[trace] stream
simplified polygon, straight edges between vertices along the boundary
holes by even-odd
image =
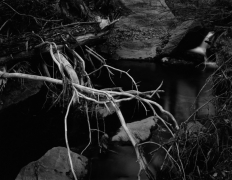
[[[124,61],[115,61],[108,64],[112,66],[128,72],[134,79],[138,86],[139,91],[155,90],[163,81],[161,88],[164,92],[160,94],[160,98],[156,97],[155,101],[162,105],[164,109],[172,113],[177,120],[179,124],[187,119],[194,111],[196,109],[206,104],[204,107],[199,110],[195,117],[196,118],[202,118],[206,116],[214,115],[215,110],[212,104],[207,102],[212,98],[211,89],[212,85],[210,82],[206,83],[207,78],[211,75],[214,70],[212,69],[204,69],[204,67],[187,67],[183,66],[179,67],[170,67],[148,62]],[[139,168],[133,148],[129,146],[114,146],[110,147],[112,151],[108,151],[105,155],[95,158],[92,163],[91,179],[94,180],[136,180]],[[125,118],[126,122],[132,122],[136,120],[140,120],[144,118],[148,115],[152,115],[151,111],[146,114],[143,106],[135,102],[127,102],[121,105],[121,110]],[[112,71],[115,75],[111,77],[111,78],[115,85],[113,86],[121,87],[125,90],[135,89],[130,79],[124,74],[122,74]],[[100,77],[95,81],[104,87],[113,87],[111,80],[105,80],[108,75],[107,71],[102,71]],[[112,126],[114,126],[112,120],[105,120]],[[143,180],[147,179],[146,175],[142,175],[141,178]],[[104,82],[102,78],[102,77],[104,77]]]
[[[204,71],[202,67],[183,66],[177,67],[179,66],[170,67],[148,62],[124,61],[118,61],[114,62],[111,62],[108,64],[114,67],[125,71],[129,73],[136,83],[139,91],[148,91],[157,89],[159,85],[163,82],[163,83],[160,89],[165,92],[159,93],[160,97],[159,99],[156,95],[154,100],[160,104],[164,109],[172,113],[177,120],[179,124],[188,118],[194,111],[196,109],[206,104],[205,106],[198,111],[197,116],[198,118],[202,118],[203,116],[210,115],[214,115],[214,108],[212,104],[207,102],[213,98],[211,91],[212,85],[210,81],[206,83],[207,78],[213,73],[214,69],[204,69]],[[105,87],[112,87],[114,86],[123,88],[123,90],[127,90],[136,89],[131,80],[126,74],[115,72],[113,69],[114,76],[111,76],[111,80],[108,78],[109,76],[107,71],[102,71],[100,77],[96,79],[97,83]],[[146,115],[143,107],[137,103],[131,103],[129,102],[122,106],[122,111],[125,111],[124,115],[129,122],[137,120],[141,120],[141,117],[145,117]],[[130,110],[134,113],[138,112],[137,116],[133,115],[129,116]],[[140,109],[133,109],[136,107]],[[126,105],[130,104],[130,106]],[[113,85],[112,80],[114,83]]]
[[[12,106],[1,113],[2,126],[1,131],[1,144],[3,148],[1,159],[2,170],[1,179],[15,179],[21,168],[25,166],[29,163],[37,160],[45,154],[50,148],[58,146],[66,146],[64,141],[57,141],[63,137],[63,117],[62,113],[58,107],[50,110],[46,110],[51,106],[43,107],[46,100],[46,88],[44,87],[40,92],[24,101]],[[154,90],[163,82],[161,89],[166,92],[160,93],[160,98],[156,97],[153,99],[165,108],[164,109],[170,111],[180,123],[188,118],[194,110],[191,107],[199,108],[212,97],[210,89],[212,84],[207,83],[196,100],[197,95],[204,85],[206,80],[213,71],[209,69],[202,71],[202,68],[186,67],[170,67],[148,62],[128,61],[112,61],[109,65],[129,72],[137,84],[140,91]],[[93,152],[95,154],[91,162],[91,171],[89,179],[94,180],[136,180],[139,168],[133,147],[129,146],[112,146],[106,153],[98,154],[98,149]],[[92,77],[96,80],[94,82],[100,88],[112,87],[116,86],[121,87],[125,90],[135,89],[130,79],[125,75],[112,70],[115,76],[112,76],[113,84],[109,78],[106,70],[102,69],[100,76]],[[121,103],[120,108],[127,123],[142,119],[152,115],[151,111],[146,112],[143,106],[135,101]],[[117,116],[114,113],[105,119],[106,130],[110,129],[109,136],[114,135],[120,126]],[[214,114],[213,106],[209,104],[198,112],[196,118],[200,118],[205,116]],[[162,160],[163,157],[162,152],[156,156]],[[86,125],[80,127],[78,120],[78,127],[88,130]],[[148,179],[144,173],[141,177],[142,180]],[[77,142],[76,135],[74,137],[75,144]],[[195,99],[196,105],[192,106]],[[81,134],[80,139],[85,139]]]

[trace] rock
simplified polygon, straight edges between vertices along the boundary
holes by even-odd
[[[133,12],[129,15],[121,18],[115,25],[115,29],[109,37],[109,42],[105,46],[109,48],[109,54],[111,54],[114,59],[132,59],[137,60],[142,59],[153,59],[156,55],[156,48],[159,43],[160,45],[160,37],[166,34],[168,27],[169,29],[170,24],[174,22],[174,16],[166,5],[164,0],[150,0],[145,2],[144,0],[122,0],[125,6]],[[101,49],[106,49],[102,47]]]
[[[166,63],[167,64],[183,64],[194,65],[199,64],[199,63],[204,61],[204,57],[202,54],[196,53],[189,50],[195,48],[201,44],[204,38],[208,33],[209,30],[206,28],[204,28],[200,22],[193,20],[189,20],[183,22],[173,30],[171,32],[170,30],[171,37],[170,37],[168,42],[163,48],[159,56],[162,58],[161,61]],[[177,62],[181,60],[182,61],[186,61],[186,63],[179,62]],[[212,64],[209,64],[209,68],[210,66]]]
[[[67,150],[65,147],[55,147],[50,150],[42,157],[38,160],[30,163],[26,166],[22,168],[16,179],[17,180],[38,180],[36,179],[43,180],[74,180],[73,175],[71,171]],[[71,152],[71,155],[73,163],[73,167],[75,172],[78,179],[78,180],[83,179],[83,178],[87,173],[86,167],[87,163],[87,158],[81,155]]]
[[[12,105],[25,100],[30,97],[38,93],[43,84],[43,82],[41,81],[30,80],[26,79],[22,80],[18,79],[17,80],[13,79],[15,80],[7,80],[7,82],[5,86],[2,90],[2,92],[0,95],[0,111]],[[1,93],[1,88],[0,91]]]
[[[205,131],[206,129],[200,122],[196,121],[194,122],[188,122],[186,128],[186,132],[190,135],[197,135],[201,132]]]
[[[180,129],[180,130],[177,134],[178,136],[182,138],[186,138],[187,134],[190,137],[199,137],[199,134],[204,133],[205,133],[206,129],[207,130],[205,126],[203,125],[198,121],[190,121],[189,123],[188,121],[186,125],[185,123],[183,127],[185,128]]]
[[[100,104],[99,104],[94,107],[94,111],[97,112],[98,115],[102,118],[104,118],[116,112],[115,108],[113,107],[111,103],[105,103],[104,105]],[[120,107],[120,103],[116,103],[117,107]]]
[[[163,49],[161,54],[168,55],[172,53],[181,41],[185,36],[190,28],[192,27],[195,22],[194,20],[190,20],[186,21],[182,23],[173,30],[170,32],[171,36],[168,43],[165,45]]]
[[[135,138],[136,142],[139,143],[146,140],[150,137],[151,133],[151,128],[156,126],[156,120],[154,116],[152,116],[140,121],[137,121],[130,123],[127,124],[128,127]],[[116,135],[112,137],[112,141],[117,142],[119,142],[123,144],[130,144],[130,141],[126,133],[122,127],[121,127]]]

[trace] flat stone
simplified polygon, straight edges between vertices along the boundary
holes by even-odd
[[[128,123],[127,126],[131,132],[135,139],[137,143],[140,143],[146,140],[150,137],[151,133],[151,128],[154,127],[155,127],[157,119],[153,116],[152,116],[150,117],[149,117],[140,121],[136,121],[131,123]],[[114,142],[118,142],[122,144],[130,144],[130,142],[129,138],[123,128],[121,127],[116,135],[112,137],[112,141]]]

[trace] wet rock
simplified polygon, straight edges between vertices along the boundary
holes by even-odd
[[[26,166],[22,168],[16,179],[17,180],[38,180],[36,179],[43,180],[74,180],[73,175],[71,171],[67,150],[65,147],[55,147],[50,150],[42,157],[38,160],[30,163]],[[79,180],[83,178],[87,173],[86,167],[87,163],[87,158],[81,155],[71,152],[72,161],[73,163],[73,167],[77,177]]]
[[[150,137],[151,133],[151,128],[155,127],[156,123],[156,120],[154,116],[152,116],[140,121],[137,121],[130,123],[127,124],[128,127],[135,138],[136,142],[139,143],[146,140]],[[112,137],[112,141],[117,142],[119,142],[123,144],[130,144],[130,141],[126,133],[122,127],[121,127],[116,135]]]
[[[195,21],[193,20],[188,20],[190,21],[186,21],[182,23],[173,30],[170,32],[171,36],[168,43],[166,44],[162,50],[162,53],[160,54],[167,54],[167,55],[172,53],[181,41],[184,38],[188,31],[195,23]]]
[[[108,54],[111,54],[114,59],[132,59],[137,60],[142,59],[151,59],[156,56],[156,48],[159,43],[160,45],[160,37],[164,35],[169,27],[174,21],[174,17],[173,15],[163,0],[160,1],[156,0],[142,1],[144,0],[124,0],[122,1],[127,8],[131,10],[131,14],[125,17],[122,17],[115,25],[115,29],[109,37],[109,42],[105,45],[109,50]],[[102,49],[106,49],[102,47]]]
[[[165,63],[166,64],[173,64],[194,65],[198,64],[204,60],[204,57],[200,54],[195,53],[190,51],[189,50],[194,48],[200,45],[207,34],[208,33],[208,29],[204,28],[200,22],[193,20],[189,20],[183,22],[170,32],[171,37],[170,35],[168,42],[164,44],[159,47],[160,51],[159,55],[161,58],[161,62]]]

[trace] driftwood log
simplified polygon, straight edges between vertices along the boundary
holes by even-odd
[[[25,42],[20,42],[20,45],[14,49],[9,47],[1,54],[0,61],[0,66],[3,66],[9,64],[14,64],[18,62],[20,62],[20,60],[29,60],[38,54],[38,49],[40,50],[39,53],[44,53],[49,52],[49,48],[48,47],[44,47],[44,42],[42,42],[33,46],[28,47],[28,40],[27,42],[23,41]],[[104,36],[108,34],[109,32],[109,30],[105,30],[107,31],[103,31],[96,34],[92,33],[90,33],[80,36],[72,36],[72,37],[75,42],[74,41],[71,45],[73,49],[74,49],[79,46],[88,45],[92,45],[96,44],[100,41],[104,40]],[[62,50],[65,46],[65,45],[69,44],[68,41],[64,41],[60,43],[58,43],[57,48],[62,51]],[[45,48],[40,48],[43,47]]]

